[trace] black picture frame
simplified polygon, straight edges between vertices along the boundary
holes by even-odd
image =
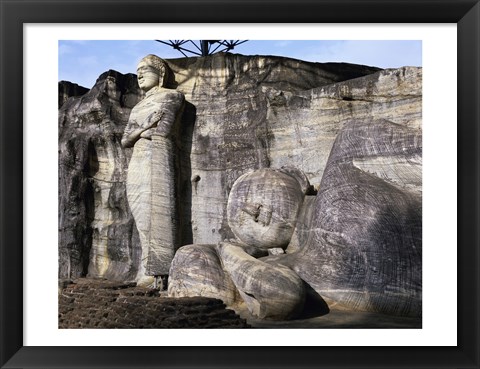
[[[260,0],[255,2],[218,0],[114,1],[0,0],[1,43],[0,136],[0,256],[0,366],[4,368],[341,368],[479,368],[479,193],[479,131],[480,7],[479,0],[314,0]],[[452,347],[31,347],[23,347],[23,234],[29,231],[23,229],[23,23],[177,23],[453,23],[457,24],[458,48],[458,211],[458,346]],[[438,307],[448,314],[450,305],[454,303],[446,290],[444,296],[438,296]]]

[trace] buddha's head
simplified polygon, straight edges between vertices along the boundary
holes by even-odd
[[[141,89],[146,92],[150,90],[155,87],[164,87],[168,80],[169,69],[167,64],[164,60],[153,54],[149,54],[140,61],[137,68],[137,73],[138,83]]]
[[[306,192],[310,185],[305,175],[299,170],[287,168],[276,169],[265,168],[243,174],[235,181],[230,192],[227,205],[227,211],[228,223],[237,240],[245,244],[263,249],[274,248],[286,248],[291,240],[296,224],[298,214]]]

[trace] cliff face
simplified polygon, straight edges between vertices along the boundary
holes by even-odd
[[[191,214],[184,219],[192,221],[183,243],[214,243],[233,236],[226,221],[226,201],[234,181],[247,170],[267,167],[278,168],[286,165],[295,167],[305,172],[311,183],[318,188],[334,140],[341,127],[350,120],[360,118],[385,118],[397,123],[419,128],[421,117],[421,69],[414,68],[380,71],[376,68],[336,63],[309,63],[285,58],[232,56],[221,54],[209,58],[171,60],[170,65],[175,73],[179,89],[191,105],[179,141],[184,153],[181,157],[185,181],[183,185],[193,195],[184,197],[192,201],[184,207],[191,210]],[[195,182],[187,183],[195,178]]]
[[[83,95],[89,91],[88,89],[77,84],[67,81],[60,81],[58,85],[59,90],[58,101],[58,108],[60,109],[63,104],[71,97],[77,97]]]
[[[112,279],[129,279],[135,276],[139,261],[138,236],[126,199],[125,182],[126,170],[131,152],[121,148],[120,141],[131,110],[141,97],[135,75],[123,75],[114,71],[108,71],[100,76],[93,88],[82,96],[68,99],[59,112],[59,278],[74,278],[88,274],[94,277],[104,277]]]
[[[270,167],[293,166],[305,172],[311,184],[318,189],[334,141],[339,131],[352,120],[381,118],[420,131],[421,121],[421,68],[405,68],[388,70],[338,63],[311,63],[279,57],[217,54],[209,57],[167,60],[174,74],[177,90],[185,94],[186,102],[179,134],[176,140],[180,173],[178,186],[180,219],[181,244],[212,244],[234,237],[227,223],[227,200],[234,181],[248,170]],[[95,86],[83,96],[69,99],[59,112],[59,179],[60,277],[76,277],[87,274],[121,280],[133,279],[138,268],[140,245],[125,193],[125,175],[131,151],[121,147],[120,140],[131,109],[142,98],[134,76],[110,71],[100,76]],[[293,237],[300,241],[301,233]]]

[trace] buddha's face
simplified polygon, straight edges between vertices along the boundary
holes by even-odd
[[[160,85],[160,79],[161,77],[159,71],[143,61],[141,61],[137,68],[137,75],[139,87],[146,92],[155,87]]]

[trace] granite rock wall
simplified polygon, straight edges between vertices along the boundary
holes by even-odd
[[[135,276],[140,256],[138,246],[138,234],[126,198],[125,179],[127,166],[131,151],[122,149],[120,141],[131,110],[141,98],[135,75],[123,75],[114,71],[108,71],[99,77],[94,87],[82,96],[69,98],[59,111],[59,278],[75,278],[87,275],[115,279],[127,280]]]
[[[60,109],[63,104],[71,97],[76,97],[81,96],[88,92],[89,89],[74,83],[67,81],[60,81],[58,85],[58,108]]]
[[[316,189],[321,189],[321,181],[333,143],[339,131],[353,119],[386,119],[394,123],[416,130],[421,128],[421,68],[404,68],[388,70],[342,63],[312,63],[274,56],[247,56],[222,53],[203,58],[186,58],[167,60],[174,74],[176,89],[185,94],[186,104],[177,141],[180,174],[178,193],[180,244],[213,244],[234,237],[227,223],[226,205],[229,193],[235,180],[249,170],[270,167],[293,166],[303,171]],[[126,197],[125,181],[131,149],[122,149],[120,142],[131,109],[142,97],[134,75],[108,71],[100,76],[93,88],[82,96],[69,98],[59,111],[59,274],[61,278],[74,278],[86,275],[118,280],[133,280],[141,258],[138,236]],[[304,234],[294,233],[297,244],[308,232],[300,221]],[[360,167],[374,166],[371,161],[363,162],[359,159],[356,165]],[[303,209],[300,214],[310,214],[311,210]]]
[[[422,167],[422,134],[420,130],[384,120],[356,120],[348,123],[340,132],[334,144],[321,181],[320,189],[314,200],[306,203],[304,213],[309,214],[307,238],[303,233],[305,221],[300,221],[299,234],[300,241],[283,256],[267,257],[264,261],[274,264],[280,263],[292,269],[321,296],[352,310],[372,311],[391,315],[420,317],[422,310],[422,193],[421,189]]]

